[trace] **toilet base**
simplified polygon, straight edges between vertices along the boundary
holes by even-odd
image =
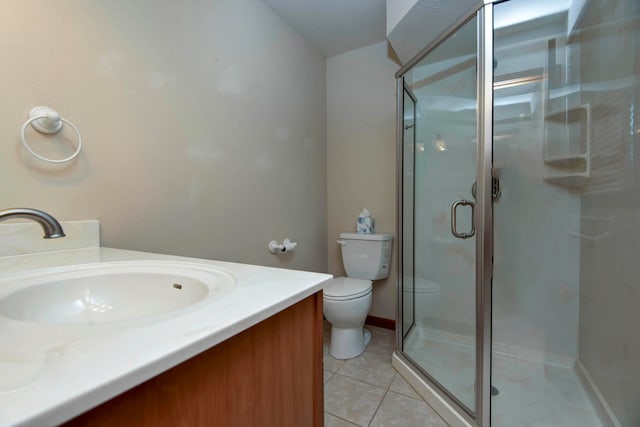
[[[329,348],[329,354],[336,359],[350,359],[358,356],[364,352],[371,340],[371,332],[364,328],[350,328],[348,329],[332,327],[331,332],[331,336]]]

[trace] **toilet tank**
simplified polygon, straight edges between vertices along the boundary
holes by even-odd
[[[393,235],[386,233],[374,233],[370,234],[350,233],[340,233],[340,241],[342,248],[342,257],[345,270],[348,277],[372,280],[376,280],[386,278],[389,274]]]

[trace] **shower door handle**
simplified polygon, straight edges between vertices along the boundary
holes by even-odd
[[[475,214],[475,203],[467,200],[458,200],[452,204],[451,209],[451,231],[454,236],[458,238],[465,239],[475,236]],[[457,222],[456,213],[458,206],[471,206],[471,229],[469,233],[459,233],[457,230]]]

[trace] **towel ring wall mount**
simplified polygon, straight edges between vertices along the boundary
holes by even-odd
[[[77,127],[68,120],[60,116],[58,112],[48,107],[39,106],[32,109],[29,114],[29,119],[23,125],[21,131],[21,140],[23,145],[29,153],[41,160],[52,163],[64,163],[72,160],[78,156],[82,147],[82,140],[81,135]],[[26,140],[26,132],[29,126],[42,133],[51,134],[59,132],[63,128],[63,123],[68,125],[77,133],[78,142],[76,150],[72,155],[63,159],[53,159],[47,158],[36,153],[28,144]]]

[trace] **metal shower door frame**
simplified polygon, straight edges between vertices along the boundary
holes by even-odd
[[[402,114],[402,122],[399,126],[402,130],[401,141],[399,144],[399,155],[403,157],[400,160],[404,166],[404,137],[406,129],[404,123],[404,98],[407,94],[413,103],[413,110],[414,124],[412,128],[414,148],[415,148],[416,124],[416,113],[417,99],[411,90],[406,84],[403,79],[398,79],[402,86],[401,92],[403,96],[398,96],[401,114]],[[413,286],[412,310],[412,324],[406,332],[404,330],[404,311],[400,312],[401,322],[401,340],[404,340],[415,326],[415,280]],[[412,170],[415,171],[415,149],[412,154]],[[400,292],[398,297],[403,299],[399,303],[404,308],[404,293]],[[415,201],[415,183],[412,187],[412,201]],[[415,217],[412,217],[412,224],[411,228],[415,234]],[[412,273],[412,277],[415,277],[415,265],[413,265]],[[403,175],[404,170],[401,170],[399,179],[403,179]],[[412,252],[415,250],[415,242],[413,242]],[[398,248],[399,253],[402,253],[403,247]],[[400,219],[397,226],[402,227]],[[403,182],[399,183],[402,187]],[[402,239],[399,241],[402,243]]]
[[[493,153],[493,37],[494,17],[493,4],[502,0],[484,0],[479,2],[413,58],[396,73],[397,83],[397,164],[396,170],[397,194],[396,198],[397,218],[398,258],[400,262],[397,271],[398,294],[397,321],[402,319],[402,275],[403,245],[402,230],[403,208],[403,108],[404,74],[411,69],[470,20],[477,16],[478,38],[477,36],[477,139],[477,193],[474,217],[476,234],[476,378],[475,413],[470,413],[461,402],[426,372],[419,370],[441,397],[457,408],[460,414],[480,427],[488,427],[491,423],[491,388],[492,300],[493,236],[492,179]],[[412,365],[415,364],[402,352],[403,334],[396,331],[396,347],[401,358]]]

